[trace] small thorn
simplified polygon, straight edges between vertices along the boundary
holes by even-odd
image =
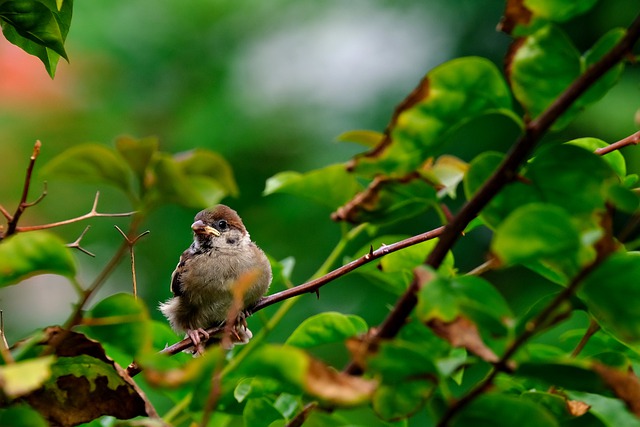
[[[317,297],[318,300],[320,297],[319,289],[318,287],[315,291],[315,293]]]

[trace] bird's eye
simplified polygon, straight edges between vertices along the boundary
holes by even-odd
[[[222,231],[226,230],[228,228],[228,224],[226,220],[220,220],[218,223],[218,228]]]

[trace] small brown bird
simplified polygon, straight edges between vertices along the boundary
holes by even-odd
[[[160,309],[170,323],[172,328],[178,332],[185,332],[194,344],[195,353],[201,354],[204,350],[200,335],[204,336],[205,342],[210,338],[204,330],[226,320],[234,302],[234,286],[247,286],[246,279],[251,279],[242,296],[242,306],[234,331],[236,341],[246,343],[252,336],[251,332],[246,326],[243,310],[250,309],[268,289],[272,278],[272,271],[268,260],[263,251],[252,241],[241,219],[235,211],[223,204],[198,212],[191,227],[194,233],[194,241],[182,255],[171,279],[171,289],[173,297],[160,305]]]

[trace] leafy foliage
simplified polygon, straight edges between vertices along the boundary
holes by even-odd
[[[177,154],[161,151],[157,138],[119,137],[113,147],[98,143],[77,144],[52,159],[39,171],[46,177],[78,180],[111,186],[124,195],[136,210],[121,249],[90,286],[84,284],[69,249],[53,233],[32,227],[0,228],[0,286],[18,285],[27,277],[46,273],[68,277],[79,298],[65,326],[44,328],[9,349],[0,343],[0,424],[19,425],[114,425],[113,419],[142,418],[143,425],[169,424],[244,425],[397,425],[604,426],[640,424],[640,380],[637,375],[640,314],[637,304],[640,256],[625,246],[636,231],[639,205],[637,180],[619,152],[597,155],[607,142],[589,137],[565,141],[560,133],[534,148],[544,132],[562,130],[584,109],[604,96],[625,70],[622,62],[630,47],[622,48],[599,77],[577,90],[574,82],[594,75],[594,66],[626,37],[640,37],[638,21],[628,31],[613,29],[602,35],[592,48],[582,54],[560,25],[590,11],[595,0],[508,0],[500,28],[515,39],[505,56],[506,76],[489,60],[478,57],[455,58],[431,70],[395,110],[385,131],[349,131],[339,139],[359,143],[365,150],[348,161],[305,172],[283,171],[267,180],[264,194],[298,197],[333,210],[332,219],[342,223],[344,234],[311,282],[294,288],[290,278],[294,260],[271,261],[274,273],[273,293],[254,308],[263,327],[248,345],[230,350],[212,344],[203,357],[193,358],[167,345],[179,339],[166,324],[151,320],[148,303],[121,292],[88,303],[127,248],[132,255],[141,224],[162,205],[177,204],[190,209],[205,208],[239,192],[230,164],[220,154],[200,148]],[[52,76],[70,26],[72,1],[0,1],[0,18],[6,38],[41,58]],[[279,327],[300,296],[354,269],[360,282],[399,299],[386,320],[328,310],[301,320],[280,343],[266,341],[271,331]],[[524,135],[508,152],[485,146],[471,159],[456,152],[456,133],[492,116],[500,116],[520,127]],[[466,272],[453,244],[465,236],[446,234],[454,226],[487,238],[486,253],[473,260],[478,267]],[[1,209],[9,225],[15,226],[22,210],[35,206],[23,199],[15,216]],[[579,91],[563,110],[548,110],[570,91]],[[154,406],[166,400],[172,408],[161,422]],[[274,301],[281,303],[267,317],[259,312]],[[344,270],[328,271],[342,260]],[[410,235],[416,229],[435,233]]]

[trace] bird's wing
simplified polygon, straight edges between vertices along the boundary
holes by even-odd
[[[183,292],[181,284],[182,283],[181,276],[181,272],[183,267],[185,263],[182,257],[181,258],[175,269],[172,274],[171,278],[171,282],[170,289],[174,296],[182,296]]]

